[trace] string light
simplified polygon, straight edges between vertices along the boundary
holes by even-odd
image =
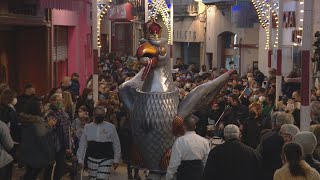
[[[113,2],[111,1],[113,0],[109,0],[109,2],[105,3],[101,2],[103,1],[98,2],[97,7],[97,47],[99,48],[103,47],[101,45],[101,38],[100,40],[101,33],[100,28],[101,22],[104,16],[110,8],[110,7],[109,3]]]

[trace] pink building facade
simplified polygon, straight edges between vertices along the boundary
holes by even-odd
[[[51,31],[52,35],[52,54],[52,87],[57,87],[61,81],[65,76],[71,76],[72,73],[78,73],[80,76],[80,81],[81,89],[85,88],[85,83],[88,78],[93,72],[92,38],[90,13],[92,5],[91,4],[91,0],[77,0],[77,8],[72,10],[60,9],[52,9],[51,13],[52,29]]]

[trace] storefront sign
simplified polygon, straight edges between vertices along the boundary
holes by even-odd
[[[173,37],[174,42],[204,42],[204,24],[202,23],[198,20],[189,19],[185,19],[185,20],[179,22],[175,22],[174,24]]]

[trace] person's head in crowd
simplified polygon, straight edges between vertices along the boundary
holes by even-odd
[[[91,100],[93,99],[92,93],[92,89],[88,88],[84,88],[82,92],[81,99],[82,101]],[[89,99],[89,94],[91,94],[91,96]]]
[[[302,147],[298,144],[294,143],[287,143],[289,144],[285,144],[283,148],[283,153],[282,158],[284,162],[284,163],[288,164],[289,171],[291,175],[292,176],[297,177],[301,177],[299,176],[305,177],[306,175],[306,173],[304,169],[301,164],[301,162],[304,158],[304,155]]]
[[[189,71],[187,74],[186,72],[186,78],[187,80],[191,80],[192,79],[192,75]]]
[[[25,90],[25,94],[29,96],[32,96],[36,94],[35,89],[32,84],[28,83],[27,85],[26,83],[24,90]]]
[[[234,124],[231,124],[227,125],[224,129],[224,138],[225,140],[236,139],[240,139],[240,132],[239,128],[235,125]]]
[[[83,117],[79,117],[80,122],[82,127],[83,127],[88,123],[90,122],[90,118],[87,116],[81,116]]]
[[[69,87],[71,84],[71,78],[69,76],[65,76],[62,81],[61,84],[62,87]]]
[[[191,83],[187,82],[189,83],[186,83],[184,87],[185,91],[186,91],[190,92],[192,87]]]
[[[99,92],[103,94],[106,93],[107,87],[105,83],[99,83],[99,89],[98,87]]]
[[[74,81],[78,81],[79,79],[79,74],[75,73],[74,72],[71,76],[71,80]]]
[[[182,59],[180,58],[176,58],[176,65],[183,65],[184,64]]]
[[[271,117],[272,129],[274,129],[276,128],[276,122],[277,116],[282,112],[278,111],[273,112],[271,114],[271,116],[270,119]]]
[[[206,72],[207,70],[207,69],[206,65],[202,65],[201,67],[201,71],[202,71]]]
[[[292,100],[293,98],[295,102],[300,102],[301,100],[300,91],[294,91],[292,95]]]
[[[97,124],[101,124],[105,119],[106,112],[104,107],[98,106],[97,105],[94,109],[93,114],[94,118],[94,122]]]
[[[198,120],[196,116],[191,115],[189,116],[184,119],[183,126],[184,132],[190,132],[195,130],[196,126],[196,124]]]
[[[308,155],[313,153],[317,145],[317,140],[314,134],[310,132],[304,131],[303,131],[294,136],[293,141],[294,142],[298,144],[303,148],[304,154]]]
[[[1,85],[0,83],[0,96],[1,94],[5,89],[9,89],[9,86],[6,84],[2,83]]]
[[[237,85],[239,85],[243,86],[243,80],[242,79],[238,79],[237,81]]]
[[[78,116],[81,117],[88,116],[88,111],[86,107],[87,106],[80,106],[78,110]]]
[[[259,84],[255,81],[251,81],[253,82],[252,87],[253,91],[257,91],[260,90]]]
[[[320,124],[315,125],[313,127],[313,131],[312,131],[315,136],[317,140],[317,144],[319,147],[320,143]]]
[[[242,82],[243,82],[243,86],[246,87],[248,85],[248,81],[247,76],[246,78],[245,76],[241,78]]]
[[[5,91],[4,89],[0,96],[0,100],[1,106],[13,105],[13,106],[16,105],[17,101],[17,95],[13,90],[9,89],[5,89]]]
[[[293,113],[295,109],[295,104],[293,99],[289,99],[286,106],[285,111],[288,113]]]
[[[272,106],[275,105],[275,96],[272,94],[267,94],[266,97],[265,101],[267,104]]]
[[[262,114],[262,108],[261,104],[257,103],[253,103],[249,105],[249,111],[253,116],[253,118],[257,118],[261,116]]]
[[[272,68],[273,69],[269,69],[268,73],[269,75],[269,79],[275,77],[276,77],[276,69]]]
[[[61,94],[56,93],[52,95],[49,100],[50,102],[50,107],[53,109],[62,109],[63,107],[63,99]]]
[[[279,129],[280,129],[282,125],[287,124],[294,124],[294,119],[293,115],[288,113],[280,112],[276,117],[276,121],[275,125],[276,127],[274,128]]]
[[[239,105],[240,103],[238,97],[240,97],[236,94],[233,94],[233,93],[229,95],[228,98],[228,102],[231,107],[235,107]]]
[[[296,136],[300,131],[298,127],[292,124],[286,124],[282,125],[280,130],[279,133],[282,137],[283,138],[285,143],[293,142],[292,141],[294,136]]]
[[[242,92],[243,88],[243,86],[239,84],[238,84],[233,88],[232,93],[235,94],[239,96]]]
[[[318,101],[313,101],[310,106],[311,108],[310,114],[311,120],[314,122],[312,123],[316,123],[319,124],[320,122],[320,102]]]
[[[65,90],[62,94],[63,100],[63,104],[65,108],[70,108],[68,107],[72,108],[73,103],[72,98],[72,96],[70,92],[66,91]]]
[[[253,75],[253,73],[249,72],[248,71],[247,76],[248,82],[250,83],[254,80]]]
[[[260,90],[259,96],[259,100],[257,101],[261,104],[264,103],[264,102],[266,98],[264,93],[260,93],[262,92]]]

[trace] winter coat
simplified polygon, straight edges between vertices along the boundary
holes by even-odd
[[[291,175],[288,164],[286,164],[281,168],[276,171],[274,175],[273,180],[318,180],[320,179],[320,175],[319,174],[315,169],[310,167],[306,162],[302,160],[300,163],[305,171],[306,172],[306,176],[304,177],[300,176],[296,177]]]
[[[305,160],[311,167],[315,169],[320,173],[320,162],[318,160],[314,159],[313,155],[309,154],[305,154]]]
[[[272,180],[275,171],[280,168],[282,167],[282,161],[281,157],[282,149],[284,142],[283,138],[279,135],[279,130],[277,130],[265,135],[262,139],[263,139],[261,145],[261,153],[263,164],[263,168],[264,180]]]
[[[44,121],[44,119],[38,116],[29,115],[21,114],[22,126],[22,139],[20,148],[21,158],[21,163],[30,167],[35,168],[43,168],[52,163],[54,159],[54,149],[52,140],[50,134],[50,129]]]
[[[1,107],[0,108],[0,120],[7,124],[10,128],[10,132],[11,136],[15,142],[20,142],[21,131],[20,128],[20,120],[18,116],[14,107],[12,106],[11,108],[8,104],[7,106]]]
[[[225,143],[215,147],[210,151],[205,168],[203,175],[203,180],[260,180],[261,170],[262,164],[260,155],[253,149],[239,141],[238,139],[228,139]]]
[[[261,128],[260,121],[261,123],[261,117],[256,118],[252,117],[250,117],[247,122],[246,124],[245,122],[243,133],[243,142],[247,145],[255,149],[260,142]]]
[[[12,162],[13,160],[12,156],[8,153],[13,147],[14,145],[14,143],[11,137],[8,126],[4,123],[5,122],[0,121],[0,168],[1,168]]]
[[[15,107],[17,111],[18,114],[23,113],[35,115],[41,116],[41,109],[39,99],[38,100],[35,96],[31,96],[24,94],[18,97],[18,102]]]

